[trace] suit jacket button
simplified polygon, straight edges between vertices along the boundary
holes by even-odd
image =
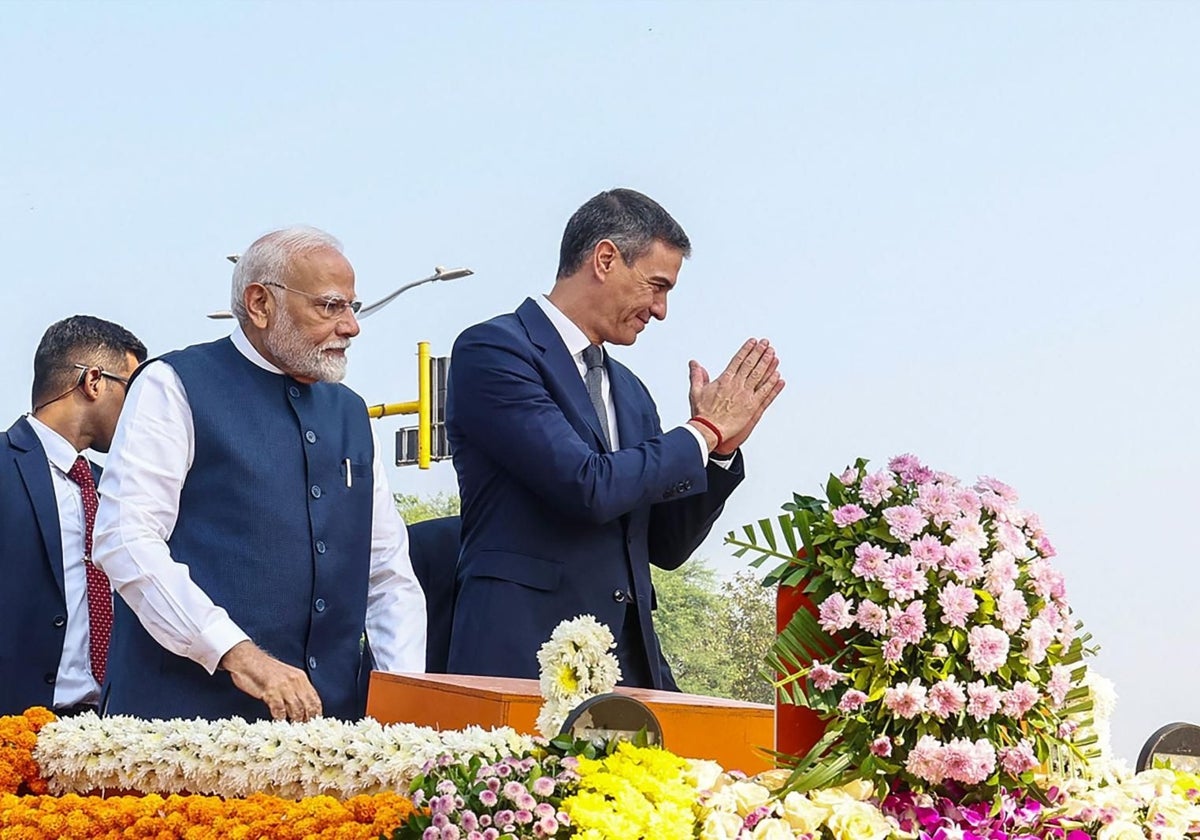
[[[315,611],[319,613],[323,612],[326,608],[326,601],[322,598],[317,598],[314,604]]]
[[[65,626],[66,620],[65,616],[61,615],[56,615],[53,620],[53,627],[60,628]]]
[[[626,594],[621,590],[615,590],[613,594],[613,600],[618,603],[623,603],[626,599]]]
[[[681,486],[683,492],[690,491],[692,484],[690,480],[689,480],[682,483]]]
[[[307,662],[309,668],[314,670],[317,666],[317,660],[315,656],[309,656]]]
[[[52,673],[46,673],[44,676],[45,683],[52,685],[56,682],[56,674]]]
[[[322,490],[320,486],[314,484],[310,489],[311,496],[315,499],[319,499],[322,494]]]

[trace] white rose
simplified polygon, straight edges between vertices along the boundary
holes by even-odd
[[[836,789],[845,793],[854,799],[860,801],[865,801],[871,797],[874,793],[874,786],[866,780],[858,779]]]
[[[719,787],[705,800],[705,808],[714,811],[720,811],[730,813],[736,813],[738,805],[731,785],[727,784]]]
[[[766,803],[770,797],[768,789],[755,783],[747,781],[734,782],[730,787],[736,802],[737,813],[745,817],[756,808]]]
[[[724,771],[720,764],[714,761],[690,759],[688,770],[689,781],[699,790],[713,789]]]
[[[796,833],[816,835],[830,813],[829,809],[815,805],[808,797],[797,792],[791,792],[786,795],[782,802],[783,817]]]
[[[755,827],[751,835],[751,840],[794,840],[794,835],[788,824],[784,820],[776,818],[768,818],[760,821]]]
[[[818,806],[830,811],[837,805],[843,803],[857,801],[847,791],[842,788],[828,788],[825,789],[810,791],[808,795],[810,800]]]
[[[885,840],[892,832],[892,826],[877,808],[867,803],[847,799],[835,806],[827,824],[836,840]]]
[[[1145,840],[1145,833],[1141,826],[1133,822],[1122,820],[1117,820],[1100,828],[1097,834],[1097,840]]]
[[[701,830],[701,840],[736,840],[743,824],[743,820],[735,814],[724,812],[713,812],[705,819]]]

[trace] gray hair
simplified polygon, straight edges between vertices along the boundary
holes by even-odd
[[[240,325],[246,327],[248,316],[244,302],[244,290],[252,283],[272,283],[285,284],[290,261],[295,257],[318,250],[333,249],[341,253],[343,249],[341,242],[330,234],[311,226],[293,226],[271,232],[259,238],[239,257],[233,272],[231,294],[231,310]]]

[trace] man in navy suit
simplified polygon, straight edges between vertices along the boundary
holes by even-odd
[[[88,521],[89,497],[93,502],[99,470],[81,454],[84,449],[108,452],[131,372],[146,358],[146,348],[134,335],[116,324],[89,316],[75,316],[53,324],[43,336],[35,354],[31,414],[18,419],[0,438],[0,575],[6,583],[0,588],[0,714],[18,714],[30,706],[45,706],[64,714],[97,707],[107,651],[107,621],[111,620],[111,590],[102,572],[90,567]],[[99,613],[95,635],[90,621],[93,603]]]
[[[517,311],[469,328],[455,342],[449,376],[447,426],[462,498],[462,543],[448,667],[450,672],[533,678],[539,673],[535,653],[560,621],[588,612],[613,630],[625,685],[659,688],[675,687],[652,625],[653,595],[649,564],[670,570],[680,567],[704,538],[744,472],[739,448],[783,386],[773,348],[764,340],[749,340],[715,380],[695,360],[690,363],[691,420],[664,433],[652,398],[640,380],[603,350],[604,345],[632,345],[651,318],[662,320],[690,241],[675,220],[656,202],[633,190],[617,189],[594,196],[571,217],[564,234],[556,283],[548,297],[526,300]]]

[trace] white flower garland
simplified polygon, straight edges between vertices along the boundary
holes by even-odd
[[[540,688],[544,702],[537,720],[537,730],[549,740],[557,736],[566,718],[575,707],[588,698],[612,691],[621,676],[619,663],[610,650],[617,646],[610,629],[590,615],[583,615],[560,623],[539,650],[537,656],[540,668]]]
[[[371,719],[350,723],[332,719],[319,719],[301,724],[273,721],[247,722],[239,717],[220,721],[188,720],[148,721],[122,716],[102,718],[90,713],[49,723],[39,733],[34,757],[54,794],[110,790],[166,794],[178,792],[238,798],[258,791],[291,799],[327,794],[341,799],[387,791],[407,792],[409,782],[428,762],[446,754],[464,762],[476,754],[492,760],[532,749],[532,739],[507,727],[488,731],[475,726],[459,731],[441,731],[409,724],[382,725]]]

